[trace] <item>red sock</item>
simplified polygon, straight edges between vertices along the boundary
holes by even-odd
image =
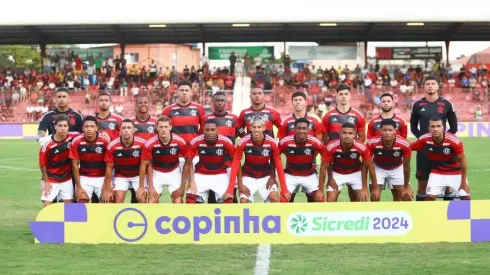
[[[197,196],[197,195],[189,193],[187,193],[186,198],[186,203],[189,204],[196,204]]]
[[[76,202],[81,203],[87,203],[90,202],[86,199],[80,199]]]
[[[289,203],[289,201],[283,196],[281,196],[280,201],[282,203]]]
[[[471,200],[470,197],[471,196],[460,196],[460,200]]]

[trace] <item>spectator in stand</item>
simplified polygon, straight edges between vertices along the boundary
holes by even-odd
[[[230,74],[234,74],[235,72],[235,67],[237,60],[237,56],[236,56],[234,51],[232,51],[229,57],[230,67]]]
[[[475,107],[475,117],[476,121],[482,121],[482,117],[483,113],[482,106],[480,104],[476,104]]]
[[[467,92],[470,86],[469,79],[465,76],[464,75],[461,81],[461,87],[463,88],[463,92]]]
[[[122,105],[120,104],[118,104],[115,108],[115,110],[114,110],[116,114],[121,116],[123,115],[123,111],[124,109]]]
[[[120,95],[123,96],[127,96],[128,90],[127,83],[125,79],[126,78],[122,78],[121,80],[120,87]]]
[[[472,76],[470,76],[469,83],[470,91],[474,91],[476,88],[476,86],[477,82],[476,77],[475,78],[472,74]]]
[[[149,75],[150,81],[152,81],[156,79],[157,73],[158,68],[157,65],[156,65],[154,60],[152,60],[150,65],[149,66]]]
[[[244,65],[240,56],[237,56],[236,64],[235,69],[235,74],[239,76],[243,76],[244,66]]]
[[[393,90],[397,90],[398,88],[398,82],[395,77],[393,77],[390,82],[391,89]]]
[[[140,89],[137,85],[133,85],[132,89],[131,90],[132,97],[131,98],[132,102],[134,102],[138,96],[140,91]]]
[[[256,56],[254,58],[253,63],[254,61],[254,65],[257,69],[257,67],[261,67],[262,63],[262,58],[258,55],[260,54],[256,54]]]
[[[448,80],[448,84],[449,92],[452,92],[455,86],[455,80],[452,75],[451,76]]]
[[[136,66],[136,64],[135,65],[134,63],[130,69],[129,74],[131,78],[133,83],[138,83],[139,81],[139,70]]]

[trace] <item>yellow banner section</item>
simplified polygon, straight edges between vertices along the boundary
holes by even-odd
[[[322,203],[268,204],[197,205],[147,204],[54,204],[42,210],[35,221],[30,224],[37,243],[86,243],[90,244],[107,243],[151,244],[252,244],[269,243],[273,244],[322,243],[391,243],[462,242],[473,242],[490,241],[490,201],[462,201],[442,202]]]

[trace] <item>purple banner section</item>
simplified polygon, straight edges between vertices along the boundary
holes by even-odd
[[[17,137],[22,138],[23,134],[23,128],[22,124],[0,124],[0,137]]]

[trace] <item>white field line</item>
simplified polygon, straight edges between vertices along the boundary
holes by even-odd
[[[254,274],[257,275],[266,275],[270,272],[269,271],[271,252],[271,245],[269,244],[260,244],[257,249],[257,254],[256,259],[255,270]]]

